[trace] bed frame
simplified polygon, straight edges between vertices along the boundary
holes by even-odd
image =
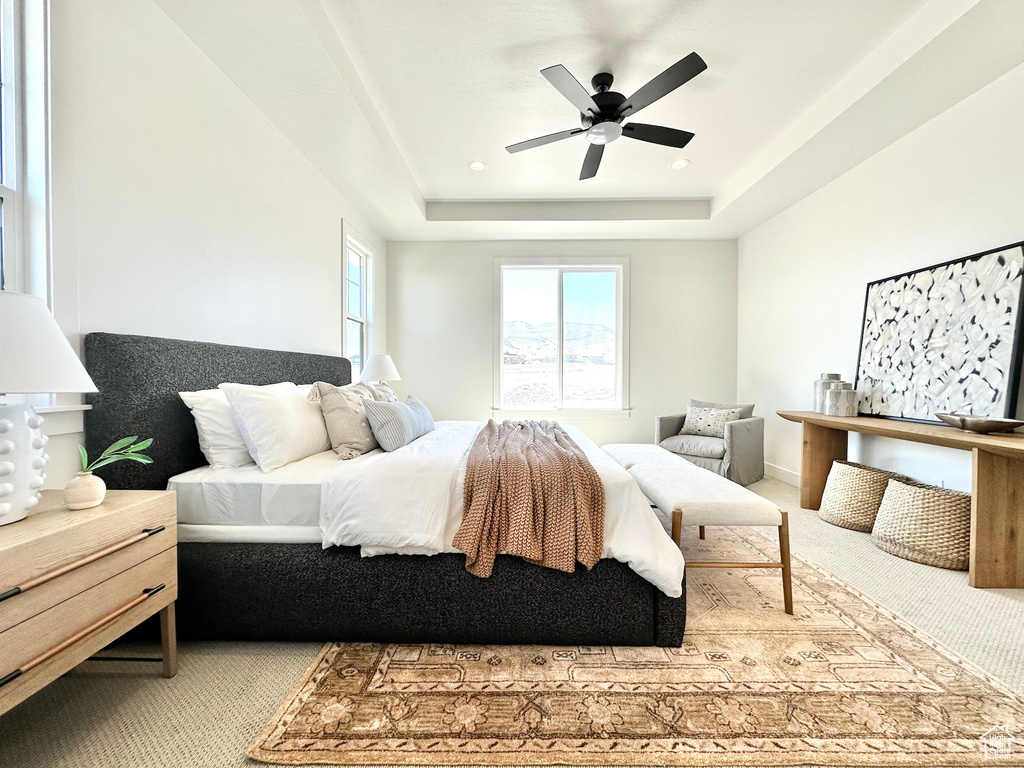
[[[358,547],[323,548],[317,544],[179,543],[178,633],[182,639],[309,641],[363,641],[495,644],[636,645],[680,646],[686,618],[685,596],[671,599],[619,561],[602,560],[592,569],[568,574],[532,565],[512,556],[499,556],[492,578],[482,580],[466,572],[463,555],[360,557]],[[85,336],[85,364],[100,392],[86,397],[93,408],[85,413],[86,445],[92,456],[123,435],[153,437],[151,466],[124,461],[104,467],[103,478],[112,489],[165,489],[171,476],[205,465],[192,416],[176,392],[213,388],[226,381],[256,384],[325,381],[340,385],[351,382],[350,363],[345,358],[132,335],[93,333]]]

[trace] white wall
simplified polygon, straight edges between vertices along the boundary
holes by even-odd
[[[689,397],[730,400],[735,396],[736,350],[736,241],[639,241],[548,241],[388,242],[388,348],[403,378],[397,390],[420,397],[438,419],[485,419],[491,418],[494,368],[494,259],[504,257],[628,256],[630,260],[630,419],[603,418],[560,419],[577,425],[598,442],[652,441],[655,415],[684,412]]]
[[[75,342],[86,332],[102,331],[156,335],[338,355],[342,348],[342,220],[375,251],[375,289],[383,302],[385,291],[385,243],[367,224],[354,202],[346,199],[314,167],[150,0],[78,0],[52,4],[53,287],[55,316]],[[50,485],[62,486],[72,466],[76,434],[52,443]],[[375,342],[384,346],[384,324],[379,322]]]
[[[812,382],[824,371],[839,372],[851,382],[855,372],[866,282],[1024,239],[1024,67],[1017,68],[813,194],[739,239],[738,395],[741,400],[756,401],[764,412],[811,409]],[[965,452],[875,438],[854,439],[851,454],[873,465],[900,470],[919,479],[962,489],[970,489],[970,456]],[[801,444],[800,427],[773,416],[766,425],[766,461],[791,479],[799,469]]]

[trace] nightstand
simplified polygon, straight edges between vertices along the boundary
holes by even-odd
[[[109,491],[103,504],[88,510],[72,511],[63,506],[62,491],[44,491],[37,511],[24,520],[0,528],[0,715],[159,611],[164,677],[172,677],[177,671],[174,608],[177,592],[176,505],[174,492],[142,491]]]

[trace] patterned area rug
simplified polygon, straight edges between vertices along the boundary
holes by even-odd
[[[681,648],[332,644],[327,646],[246,754],[258,760],[282,764],[516,765],[831,766],[951,766],[1024,765],[1024,700],[814,565],[794,562],[796,616],[784,615],[777,571],[690,570],[687,639]],[[695,542],[688,555],[731,560],[776,557],[775,544],[756,533],[710,528],[708,542]]]

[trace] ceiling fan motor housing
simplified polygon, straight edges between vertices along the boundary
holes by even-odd
[[[623,117],[617,115],[618,108],[627,99],[622,93],[606,90],[600,90],[591,97],[601,111],[597,117],[587,113],[581,113],[581,124],[586,129],[597,123],[606,121],[621,122]],[[607,75],[609,85],[611,81],[611,75]],[[594,77],[595,82],[602,75],[600,75]]]

